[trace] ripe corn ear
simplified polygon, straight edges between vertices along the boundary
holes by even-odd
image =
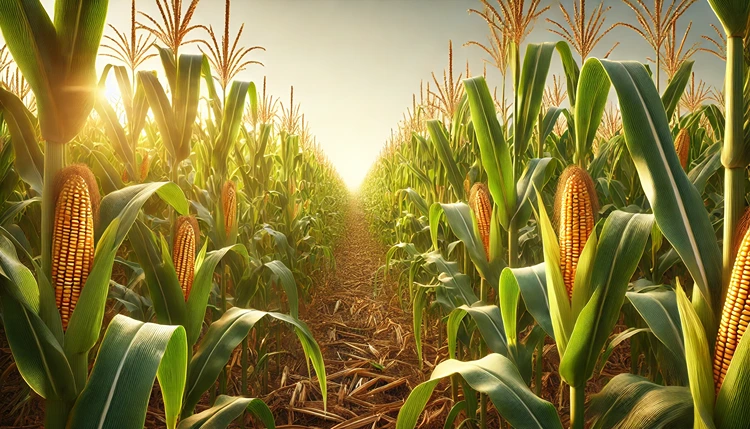
[[[746,330],[750,319],[750,298],[748,294],[750,290],[750,235],[747,231],[747,221],[745,221],[745,232],[739,244],[734,263],[729,286],[725,300],[715,347],[713,369],[716,391],[719,391],[737,346]],[[743,219],[748,218],[746,213]]]
[[[195,262],[195,252],[198,245],[198,239],[199,229],[198,224],[195,218],[191,216],[182,216],[177,219],[175,231],[173,249],[173,262],[177,276],[185,298],[187,301],[191,290],[194,278]]]
[[[740,219],[738,220],[737,225],[733,239],[733,251],[732,253],[735,258],[739,250],[739,248],[745,235],[750,227],[750,207],[745,209],[745,211]]]
[[[595,220],[598,209],[598,201],[593,181],[587,172],[578,166],[573,165],[566,168],[560,177],[555,199],[555,215],[558,225],[560,249],[560,264],[566,288],[570,297],[572,297],[573,288],[576,270],[580,255],[595,225]]]
[[[691,141],[690,136],[687,129],[683,128],[679,132],[675,140],[675,149],[679,159],[681,165],[684,170],[687,170],[688,164],[689,153]]]
[[[51,274],[54,287],[57,306],[60,312],[63,328],[66,329],[92,267],[94,258],[94,224],[97,218],[99,202],[99,193],[93,173],[85,165],[78,164],[62,169],[55,178],[55,207],[52,237],[52,259]]]
[[[237,214],[237,203],[236,186],[234,182],[229,180],[223,184],[221,195],[221,200],[224,218],[224,225],[227,237],[235,226]]]
[[[485,252],[489,259],[490,233],[490,225],[492,213],[492,205],[490,199],[490,195],[488,187],[483,183],[475,183],[471,188],[469,194],[469,205],[475,216],[477,222],[478,228]]]

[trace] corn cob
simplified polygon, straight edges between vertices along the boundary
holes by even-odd
[[[52,259],[51,274],[54,287],[57,306],[60,312],[63,328],[66,329],[92,267],[94,258],[94,224],[98,215],[99,197],[98,188],[93,174],[85,165],[78,164],[62,169],[55,178],[55,211],[52,238]]]
[[[716,391],[719,391],[737,346],[746,330],[750,319],[750,298],[747,294],[750,290],[750,235],[746,231],[740,242],[734,263],[729,286],[725,300],[715,347],[713,369]]]
[[[140,166],[140,181],[143,182],[146,180],[149,171],[150,163],[149,153],[144,153],[143,156]]]
[[[679,159],[681,165],[684,170],[687,170],[688,164],[689,151],[691,142],[690,136],[687,129],[683,128],[679,132],[675,140],[675,149]]]
[[[560,264],[566,288],[570,297],[572,297],[576,269],[580,255],[595,225],[595,217],[598,211],[598,201],[593,181],[587,172],[578,166],[573,165],[566,168],[560,178],[555,198],[555,214],[558,226],[560,246]]]
[[[187,300],[193,284],[195,264],[195,252],[198,245],[198,240],[199,228],[196,219],[191,216],[182,216],[177,219],[173,248],[173,262],[176,273],[186,301]]]
[[[745,211],[740,219],[738,220],[736,230],[733,239],[733,253],[732,251],[733,258],[736,258],[740,246],[745,235],[750,227],[750,207],[745,209]]]
[[[235,225],[237,214],[237,203],[236,186],[234,182],[229,180],[224,183],[222,189],[221,196],[222,210],[223,208],[224,225],[227,238]]]
[[[490,233],[490,225],[492,213],[492,205],[490,199],[490,195],[488,187],[483,183],[478,182],[473,185],[470,190],[469,205],[475,216],[478,228],[485,252],[489,259]]]
[[[150,161],[148,153],[145,153],[141,161],[139,168],[139,178],[140,182],[144,182],[147,177],[150,165]],[[121,178],[123,182],[130,182],[130,177],[126,168],[125,170],[124,168]]]

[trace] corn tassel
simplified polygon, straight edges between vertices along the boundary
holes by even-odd
[[[595,218],[598,211],[598,201],[593,181],[587,172],[578,166],[573,165],[566,168],[560,178],[555,199],[555,214],[558,226],[560,246],[560,264],[566,288],[570,297],[572,297],[574,281],[579,258],[588,239],[595,226]]]
[[[687,129],[683,128],[679,132],[675,140],[675,148],[678,158],[683,169],[687,171],[688,165],[689,152],[691,141],[689,133]]]
[[[190,294],[194,278],[195,262],[195,252],[198,245],[198,240],[199,228],[196,219],[191,216],[182,216],[177,219],[176,228],[176,232],[174,237],[173,254],[173,263],[182,290],[186,301]]]
[[[98,213],[99,195],[95,179],[91,171],[84,165],[76,164],[62,170],[56,175],[55,207],[52,240],[52,259],[51,274],[54,287],[57,306],[60,312],[63,329],[67,328],[70,319],[93,265],[94,255],[94,224]]]
[[[490,225],[492,213],[492,205],[490,199],[490,195],[488,187],[483,183],[475,183],[471,188],[469,194],[469,205],[475,216],[480,236],[484,247],[485,253],[489,260],[490,234]]]
[[[724,305],[715,347],[713,369],[716,391],[718,392],[723,382],[735,351],[750,321],[750,299],[748,295],[750,291],[750,236],[747,232],[747,212],[743,217],[744,222],[740,221],[739,231],[744,225],[745,233],[739,244]]]
[[[228,179],[223,185],[221,194],[221,198],[226,236],[229,237],[230,233],[235,226],[237,214],[237,201],[236,186],[234,182]]]

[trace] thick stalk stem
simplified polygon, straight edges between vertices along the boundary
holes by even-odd
[[[43,202],[42,207],[41,248],[42,269],[46,276],[51,280],[51,259],[52,235],[54,218],[55,204],[54,192],[55,186],[55,177],[60,169],[65,167],[65,144],[49,142],[45,142],[44,166]]]
[[[570,417],[571,415],[570,425],[571,429],[584,429],[585,420],[584,416],[585,406],[584,408],[585,400],[585,391],[584,386],[578,387],[570,386]]]
[[[67,425],[67,420],[74,403],[60,400],[50,400],[45,401],[45,423],[44,427],[48,429],[65,429]]]
[[[487,394],[480,393],[480,429],[487,429],[487,422],[488,418],[487,407]]]
[[[537,346],[535,362],[535,381],[534,379],[535,387],[535,392],[537,396],[541,396],[541,382],[543,367],[543,359],[544,341],[540,341]]]
[[[744,175],[745,165],[743,121],[744,107],[743,91],[744,79],[744,62],[743,41],[741,37],[729,37],[727,41],[727,55],[725,84],[726,102],[725,142],[722,151],[722,163],[725,168],[725,183],[723,249],[723,270],[722,293],[717,302],[713,302],[714,311],[718,312],[730,279],[733,262],[732,250],[733,246],[732,239],[744,206]]]
[[[517,267],[518,263],[518,230],[514,222],[512,222],[508,231],[508,267],[512,268]]]

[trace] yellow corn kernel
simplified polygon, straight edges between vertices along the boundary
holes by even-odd
[[[196,219],[191,216],[182,216],[177,219],[175,231],[173,249],[173,264],[186,301],[188,299],[192,286],[194,278],[195,260],[195,254],[198,243],[199,228]]]
[[[484,247],[485,253],[489,259],[490,235],[490,227],[492,212],[492,205],[490,199],[490,193],[486,184],[477,182],[470,189],[469,205],[475,216],[480,236]]]
[[[558,224],[560,251],[560,264],[566,288],[570,297],[572,297],[575,275],[580,255],[595,225],[595,220],[598,209],[598,201],[593,181],[587,172],[578,166],[573,165],[566,168],[560,178],[555,198],[555,216]]]
[[[689,133],[687,129],[683,128],[679,132],[675,140],[675,149],[679,159],[681,165],[684,170],[687,170],[688,164],[689,153],[691,141]]]
[[[143,156],[140,166],[140,181],[143,182],[146,180],[149,171],[150,163],[149,153],[144,153]]]
[[[237,210],[237,203],[236,186],[234,182],[228,179],[223,185],[221,194],[221,198],[224,220],[224,225],[227,236],[228,236],[236,224]]]
[[[729,286],[726,297],[716,341],[713,368],[716,391],[719,391],[735,351],[750,321],[750,298],[747,294],[750,290],[750,234],[746,231],[740,242],[734,263]]]
[[[94,258],[94,224],[98,212],[99,196],[95,178],[90,170],[85,165],[77,164],[65,168],[58,173],[55,179],[55,210],[52,237],[52,259],[51,274],[54,287],[57,306],[60,312],[63,328],[66,329],[92,267]]]

